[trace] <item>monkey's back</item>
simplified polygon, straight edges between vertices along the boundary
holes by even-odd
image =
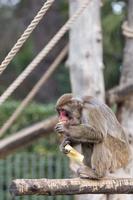
[[[103,137],[103,142],[100,144],[95,144],[94,147],[94,151],[93,151],[95,155],[93,155],[92,162],[99,166],[101,161],[106,160],[105,165],[107,164],[110,171],[113,171],[122,167],[125,167],[128,163],[130,159],[130,151],[128,141],[126,135],[126,134],[123,128],[116,118],[115,114],[112,111],[106,104],[100,102],[96,99],[91,97],[85,97],[85,106],[88,110],[88,120],[89,124],[93,127],[99,132],[99,131],[102,133]]]
[[[109,149],[112,155],[111,157],[112,157],[111,165],[110,170],[111,171],[113,172],[114,171],[117,169],[121,168],[122,167],[127,167],[125,166],[129,163],[130,157],[130,150],[128,144],[125,143],[127,142],[122,142],[122,141],[113,137],[109,135],[108,135],[105,141],[104,142],[107,149]]]

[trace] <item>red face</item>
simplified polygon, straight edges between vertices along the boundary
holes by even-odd
[[[59,115],[59,122],[63,122],[64,124],[75,125],[79,125],[81,122],[80,118],[80,114],[77,110],[77,112],[72,110],[72,112],[67,109],[63,108],[58,108],[57,111]]]
[[[65,110],[60,110],[58,111],[59,115],[59,121],[62,122],[67,122],[69,119],[69,113]]]

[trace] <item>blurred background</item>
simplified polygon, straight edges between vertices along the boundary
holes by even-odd
[[[57,135],[54,133],[46,136],[23,149],[19,150],[14,154],[0,160],[0,200],[6,200],[11,198],[8,192],[8,187],[12,179],[17,178],[39,178],[43,177],[50,178],[62,178],[70,176],[67,158],[62,155],[59,151],[59,143]],[[104,67],[104,75],[106,91],[115,86],[119,83],[122,62],[124,39],[121,32],[121,25],[125,18],[126,8],[125,1],[109,0],[103,0],[102,4],[101,20],[102,18]],[[22,48],[20,52],[15,57],[4,73],[0,77],[0,93],[2,94],[10,84],[25,68],[37,54],[49,41],[53,36],[65,22],[68,18],[68,10],[69,5],[67,0],[58,0],[53,5],[44,18],[39,24]],[[60,95],[71,91],[69,72],[68,68],[65,65],[67,57],[60,65],[56,71],[47,82],[39,91],[33,100],[2,138],[4,138],[24,128],[55,114],[55,102]],[[0,63],[2,61],[33,18],[44,3],[44,0],[0,0]],[[37,69],[32,72],[30,76],[21,84],[13,94],[0,108],[0,123],[1,127],[3,124],[18,106],[23,98],[27,95],[34,85],[40,78],[43,72],[45,72],[64,46],[64,45],[68,43],[68,33],[61,40],[42,62]],[[58,197],[35,197],[18,197],[15,199],[57,199],[61,200],[68,199],[72,199],[73,197],[62,196]]]

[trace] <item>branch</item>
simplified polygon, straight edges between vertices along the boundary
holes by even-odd
[[[43,137],[52,132],[54,127],[57,122],[57,118],[58,117],[54,116],[48,119],[41,122],[37,123],[36,124],[24,129],[12,135],[7,138],[1,140],[0,143],[0,158],[3,158],[8,155],[12,153],[12,152],[17,150],[35,141],[41,137]]]
[[[97,181],[95,180],[91,180],[76,178],[72,179],[17,179],[12,181],[11,185],[9,190],[12,195],[20,196],[25,195],[64,195],[85,194],[103,194],[101,193],[110,194],[132,194],[133,192],[133,179],[127,179],[129,178],[123,179],[106,179]]]
[[[132,95],[133,95],[133,83],[128,84],[130,83],[126,84],[128,85],[124,85],[118,86],[110,90],[107,93],[106,98],[107,96],[107,100],[109,103],[110,104],[118,102],[121,102],[127,99]]]

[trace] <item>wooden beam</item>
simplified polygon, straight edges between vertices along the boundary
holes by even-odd
[[[107,102],[110,104],[116,103],[124,101],[130,97],[132,94],[133,96],[133,83],[129,83],[129,84],[118,86],[108,91],[106,95]]]
[[[123,179],[114,179],[94,180],[76,178],[73,178],[75,179],[19,179],[13,180],[11,184],[9,189],[11,194],[14,196],[31,195],[59,195],[65,195],[84,194],[132,194],[133,192],[133,179],[127,179],[129,178]]]
[[[40,138],[45,136],[53,131],[54,127],[57,122],[57,118],[58,117],[54,116],[48,119],[41,122],[35,124],[16,133],[12,135],[7,137],[7,138],[0,140],[0,158],[3,158],[15,151],[35,141]]]

